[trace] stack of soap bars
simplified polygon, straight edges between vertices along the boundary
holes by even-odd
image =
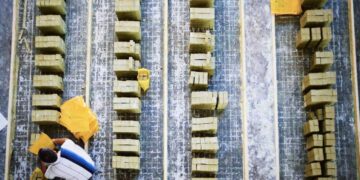
[[[141,112],[141,89],[136,78],[140,67],[141,53],[141,48],[140,44],[141,38],[141,28],[140,24],[141,18],[141,11],[140,0],[115,0],[115,10],[117,17],[117,21],[115,21],[115,32],[117,40],[114,44],[114,51],[116,59],[114,60],[113,69],[117,77],[113,85],[113,90],[115,95],[113,101],[113,109],[122,117],[118,120],[113,122],[113,133],[117,136],[113,141],[113,151],[115,155],[112,158],[112,167],[115,169],[120,169],[134,171],[138,172],[140,168],[140,160],[139,156],[140,152],[140,143],[139,139],[140,135],[140,130],[139,115]]]
[[[192,138],[191,142],[192,158],[192,179],[216,179],[216,175],[218,170],[218,165],[217,152],[219,148],[218,145],[217,133],[218,119],[216,115],[217,113],[222,111],[226,108],[228,101],[228,96],[227,92],[213,92],[207,91],[209,78],[214,75],[215,67],[215,59],[212,55],[215,43],[214,35],[210,32],[214,29],[214,19],[215,17],[213,4],[214,4],[213,0],[190,0],[190,26],[191,30],[190,35],[190,44],[189,48],[190,56],[190,71],[189,86],[192,91],[191,96],[191,101],[192,117],[191,121],[192,127]]]
[[[37,0],[36,5],[42,15],[36,16],[36,26],[40,32],[35,38],[35,47],[36,51],[35,60],[36,73],[33,77],[33,85],[35,92],[32,96],[32,105],[34,108],[32,112],[32,122],[41,125],[50,125],[59,123],[60,113],[60,106],[62,102],[63,82],[64,66],[64,58],[66,50],[64,39],[66,32],[66,25],[64,20],[66,13],[66,5],[64,0]]]
[[[337,101],[337,91],[333,88],[336,83],[336,72],[329,71],[334,61],[333,52],[324,50],[328,45],[331,39],[331,28],[329,27],[333,19],[332,10],[327,10],[319,9],[327,2],[323,0],[303,0],[302,5],[303,9],[306,9],[300,20],[300,24],[301,28],[298,34],[296,43],[297,49],[309,49],[314,51],[310,63],[310,71],[304,78],[302,82],[302,91],[304,95],[304,106],[307,112],[307,119],[304,125],[304,135],[306,139],[307,163],[305,166],[305,177],[320,180],[329,180],[336,179],[335,127],[335,107],[334,105]]]
[[[328,26],[332,23],[333,18],[333,14],[331,9],[324,10],[320,9],[315,9],[311,10],[306,10],[302,16],[300,20],[300,24],[301,28],[297,35],[296,43],[297,49],[323,49],[327,47],[332,38],[332,34],[331,29],[332,28]]]

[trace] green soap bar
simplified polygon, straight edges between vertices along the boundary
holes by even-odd
[[[317,46],[321,40],[321,28],[311,28],[311,38],[310,42],[307,47],[308,48],[312,49],[317,47]]]
[[[141,38],[141,30],[140,21],[116,21],[115,24],[115,32],[119,41],[128,41],[133,40],[136,42],[140,42]]]
[[[301,49],[305,48],[310,41],[311,40],[310,29],[308,28],[301,28],[299,32],[297,34],[296,45],[297,49]]]
[[[65,0],[37,0],[36,3],[36,5],[39,9],[42,15],[43,14],[54,14],[65,15],[66,13],[66,5]]]
[[[190,8],[190,27],[193,28],[209,29],[213,29],[214,27],[215,12],[214,8]]]
[[[64,35],[66,32],[66,25],[64,21],[60,15],[41,15],[36,17],[36,26],[43,34],[48,35]]]
[[[135,42],[131,40],[132,41],[126,42],[115,42],[114,45],[114,52],[117,58],[124,59],[126,59],[132,57],[139,60],[141,59],[141,47],[139,43],[135,43]]]
[[[328,9],[324,10],[309,10],[305,11],[305,12],[300,19],[300,25],[302,28],[307,27],[319,27],[328,26],[332,23],[333,19],[333,13],[331,9]]]
[[[213,7],[214,5],[214,0],[190,0],[190,7]]]
[[[328,46],[330,41],[331,41],[332,37],[332,35],[331,28],[329,27],[325,27],[321,28],[322,39],[319,45],[319,48],[323,49],[324,48]]]
[[[327,1],[328,0],[302,0],[302,8],[305,9],[319,9],[323,7]]]
[[[134,21],[140,21],[141,19],[141,11],[140,0],[115,0],[115,11],[117,16],[119,20]]]

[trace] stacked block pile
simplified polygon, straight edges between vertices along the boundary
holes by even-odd
[[[304,95],[304,106],[307,112],[307,120],[304,125],[304,135],[306,139],[307,163],[305,166],[305,177],[309,179],[326,180],[336,179],[335,126],[335,109],[334,105],[337,101],[337,92],[334,86],[336,82],[336,73],[330,70],[333,63],[333,55],[332,51],[324,50],[328,45],[331,40],[332,35],[330,25],[333,19],[333,14],[331,9],[319,9],[327,2],[323,0],[302,0],[302,6],[305,11],[300,20],[300,24],[301,28],[297,36],[296,45],[298,49],[308,49],[308,51],[313,53],[310,64],[310,71],[304,78],[302,82],[302,91]]]
[[[214,27],[214,9],[212,0],[190,0],[190,26],[191,30],[190,35],[190,44],[189,48],[190,56],[190,71],[189,86],[192,90],[191,97],[191,107],[193,116],[191,120],[192,128],[192,138],[191,142],[192,156],[192,179],[216,179],[216,175],[218,170],[218,163],[217,154],[218,148],[217,129],[218,123],[217,112],[223,111],[226,107],[228,103],[228,92],[213,92],[207,91],[208,87],[208,80],[214,75],[215,67],[215,59],[212,55],[215,43],[215,37],[211,32]]]
[[[123,118],[125,117],[129,119],[120,119],[113,122],[113,133],[117,136],[113,141],[113,151],[115,155],[112,158],[112,166],[114,169],[118,169],[134,171],[139,171],[140,167],[140,143],[139,139],[140,135],[140,124],[138,120],[138,117],[141,112],[141,89],[137,81],[138,69],[140,68],[141,52],[141,48],[140,44],[141,38],[141,28],[140,24],[141,18],[141,11],[140,0],[115,0],[115,11],[117,16],[117,20],[115,23],[115,35],[117,40],[114,44],[114,48],[115,58],[113,68],[116,78],[113,85],[113,90],[115,95],[113,101],[113,109]]]
[[[37,0],[36,5],[41,14],[36,17],[36,26],[40,32],[35,38],[35,50],[36,48],[35,62],[36,72],[33,78],[33,86],[35,90],[35,94],[32,95],[32,105],[34,108],[32,112],[32,122],[41,125],[46,125],[57,124],[60,117],[60,106],[62,102],[63,82],[64,66],[64,57],[66,53],[66,48],[64,40],[66,32],[66,25],[64,20],[66,13],[66,4],[64,0]]]

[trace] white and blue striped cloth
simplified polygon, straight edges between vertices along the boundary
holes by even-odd
[[[46,178],[51,179],[57,177],[65,179],[78,180],[85,180],[90,179],[96,170],[94,161],[90,157],[85,151],[84,149],[77,145],[71,140],[66,140],[58,153],[58,158],[56,162],[48,166],[45,175]]]

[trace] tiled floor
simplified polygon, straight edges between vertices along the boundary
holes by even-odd
[[[251,178],[260,178],[271,179],[276,175],[272,168],[260,169],[262,165],[272,166],[277,155],[271,152],[275,141],[273,131],[274,119],[268,107],[273,108],[275,100],[269,94],[276,92],[273,80],[267,78],[272,67],[271,40],[271,17],[263,18],[269,11],[269,5],[258,6],[263,0],[245,1],[245,22],[240,21],[241,10],[237,0],[215,0],[215,23],[216,47],[214,53],[216,60],[216,71],[210,82],[209,90],[225,90],[229,92],[230,101],[226,110],[220,116],[218,136],[219,140],[219,178],[230,179],[243,179],[243,112],[241,106],[243,91],[240,86],[244,79],[247,84],[248,105],[246,109],[248,125],[248,156]],[[164,171],[163,164],[163,88],[164,83],[168,84],[168,170],[168,179],[187,179],[191,178],[190,127],[190,119],[191,115],[188,83],[189,65],[188,43],[189,39],[189,7],[188,0],[169,0],[168,82],[163,83],[162,30],[162,0],[142,0],[142,66],[151,70],[152,81],[150,90],[142,98],[142,106],[143,114],[139,118],[141,125],[141,169],[139,174],[134,175],[138,179],[161,179]],[[275,19],[277,84],[278,104],[280,179],[303,179],[303,171],[305,160],[304,140],[302,136],[302,124],[305,119],[300,90],[300,82],[308,67],[308,55],[294,49],[294,40],[298,25],[298,17],[283,17]],[[113,10],[114,5],[113,1],[93,0],[92,55],[90,91],[90,105],[97,115],[102,128],[90,145],[89,151],[100,169],[101,173],[96,174],[94,179],[129,178],[134,176],[126,172],[113,171],[111,167],[112,145],[112,120],[126,118],[117,115],[112,109],[112,82],[114,78],[112,70],[115,14]],[[333,23],[334,37],[330,47],[335,52],[335,63],[334,68],[337,72],[337,89],[340,94],[336,109],[338,175],[339,179],[355,179],[356,175],[353,105],[352,105],[348,35],[344,28],[347,28],[347,1],[333,1],[326,6],[334,9],[335,18]],[[16,139],[14,143],[15,150],[12,169],[15,179],[28,176],[37,161],[35,157],[26,152],[31,132],[39,132],[39,127],[31,124],[30,114],[31,110],[32,77],[34,73],[33,52],[27,52],[24,43],[18,45],[20,63],[18,89],[16,104]],[[87,0],[68,1],[68,14],[66,18],[68,29],[66,39],[67,47],[64,100],[73,96],[85,94],[85,67],[87,35]],[[11,21],[1,21],[0,34],[0,68],[6,70],[0,72],[0,90],[0,112],[6,115],[7,105],[11,27]],[[27,40],[33,50],[33,37],[37,32],[34,27],[35,7],[35,0],[28,0],[26,17]],[[247,35],[245,41],[246,77],[242,77],[239,39],[240,29],[239,23],[243,24]],[[3,163],[5,130],[0,132],[0,177],[3,173]],[[5,6],[0,7],[0,18],[11,17],[11,0],[6,0]],[[53,137],[63,135],[66,131],[60,127],[55,131],[45,130]],[[20,26],[22,18],[23,1],[20,1]],[[360,24],[357,20],[355,31],[360,33]],[[355,8],[360,6],[360,0],[354,0]],[[359,11],[355,11],[355,19],[358,18]],[[356,56],[360,59],[359,50]],[[263,92],[258,95],[253,92]]]

